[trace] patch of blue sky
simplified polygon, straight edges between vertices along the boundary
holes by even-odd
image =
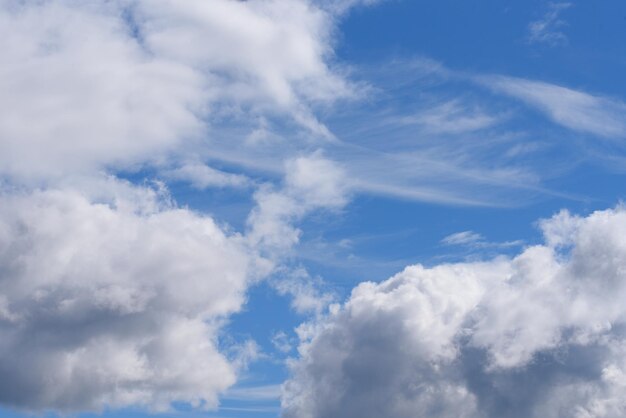
[[[416,56],[427,56],[444,62],[452,68],[468,71],[507,74],[513,76],[542,79],[574,86],[586,86],[597,91],[623,96],[626,92],[626,85],[620,81],[626,53],[626,45],[622,42],[626,12],[626,5],[617,0],[600,3],[588,2],[572,2],[572,6],[562,12],[563,26],[559,28],[570,41],[561,48],[528,43],[528,24],[543,18],[550,2],[537,0],[525,2],[488,0],[480,2],[472,1],[459,3],[452,0],[434,2],[392,1],[379,3],[376,7],[356,9],[342,25],[338,56],[350,62],[365,64],[385,58]]]

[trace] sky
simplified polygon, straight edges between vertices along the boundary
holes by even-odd
[[[534,418],[617,418],[626,416],[626,45],[626,3],[621,1],[389,0],[0,0],[0,416],[10,418],[242,418]]]

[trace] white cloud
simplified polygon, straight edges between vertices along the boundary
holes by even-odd
[[[311,313],[318,315],[325,311],[330,304],[336,301],[336,295],[329,291],[324,291],[324,281],[320,278],[312,278],[304,268],[297,268],[292,271],[288,271],[278,278],[271,280],[271,284],[280,295],[288,295],[292,298],[291,305],[294,310],[301,314]]]
[[[571,7],[572,3],[549,3],[547,12],[539,19],[530,23],[528,26],[528,41],[531,43],[542,43],[554,46],[567,43],[567,36],[558,29],[566,24],[560,17],[561,13]]]
[[[173,401],[188,402],[199,408],[215,408],[220,394],[236,381],[237,373],[255,354],[249,344],[232,359],[218,345],[218,333],[227,317],[242,308],[249,284],[269,275],[277,261],[298,241],[299,232],[292,223],[318,208],[336,209],[345,202],[340,168],[317,154],[289,162],[283,188],[257,192],[258,205],[251,214],[249,235],[227,234],[210,218],[175,206],[163,185],[156,183],[154,189],[136,186],[111,177],[97,179],[92,177],[68,179],[59,186],[37,191],[6,189],[0,195],[0,336],[0,369],[5,385],[0,384],[0,403],[28,410],[81,411],[136,406],[165,411]],[[301,311],[319,310],[328,298],[308,282],[298,283],[303,277],[292,277],[293,281],[281,281],[280,291],[294,295],[294,306]],[[258,251],[271,256],[273,260],[260,258]],[[318,177],[310,168],[322,168]]]
[[[211,89],[222,99],[254,105],[278,107],[294,116],[299,122],[312,129],[324,134],[326,129],[317,122],[308,109],[307,102],[326,101],[351,94],[350,88],[344,80],[329,69],[326,60],[331,54],[330,36],[333,25],[332,16],[308,2],[300,0],[255,0],[243,2],[224,0],[213,1],[209,4],[201,0],[193,0],[182,3],[169,0],[160,0],[152,2],[139,2],[139,18],[147,19],[146,31],[142,35],[151,51],[178,62],[183,62],[192,67],[211,74]]]
[[[217,349],[217,332],[223,319],[240,309],[249,283],[267,272],[262,262],[245,246],[241,237],[224,233],[210,218],[170,206],[147,189],[142,202],[115,199],[94,201],[71,189],[51,190],[2,195],[0,209],[0,291],[2,295],[0,327],[0,403],[33,411],[52,409],[66,411],[100,410],[105,407],[143,406],[159,410],[167,409],[172,401],[186,401],[200,407],[216,407],[218,394],[236,381],[237,367]]]
[[[319,157],[292,160],[283,189],[260,189],[257,208],[251,216],[250,236],[225,232],[210,218],[175,206],[164,185],[156,182],[153,190],[117,180],[115,175],[124,170],[155,169],[158,177],[191,182],[194,187],[242,187],[251,183],[246,176],[221,172],[194,161],[205,161],[205,150],[227,135],[218,128],[229,117],[263,121],[265,117],[285,119],[318,136],[330,136],[326,128],[313,117],[313,107],[353,95],[352,87],[333,64],[332,36],[336,23],[336,12],[305,0],[202,1],[142,0],[87,1],[63,0],[29,2],[0,0],[0,49],[3,55],[0,84],[0,179],[0,403],[27,410],[78,411],[137,406],[163,411],[175,400],[204,408],[215,408],[219,395],[236,381],[237,371],[257,355],[252,342],[230,355],[217,343],[222,323],[241,308],[250,282],[266,277],[275,264],[256,255],[273,239],[281,242],[277,257],[297,241],[298,231],[291,223],[317,207],[337,207],[344,203],[339,167]],[[174,170],[167,169],[179,161],[193,161]]]
[[[441,242],[446,245],[463,245],[475,243],[484,240],[484,237],[481,235],[472,231],[461,231],[463,232],[454,233],[447,236],[442,239]]]
[[[380,417],[401,418],[421,415],[435,417],[619,417],[626,411],[626,366],[624,360],[626,313],[623,303],[626,291],[626,210],[618,208],[594,213],[585,218],[562,213],[541,223],[548,244],[529,247],[513,259],[502,257],[479,263],[446,264],[430,268],[414,265],[381,284],[363,283],[356,287],[346,303],[331,310],[327,318],[303,325],[301,331],[300,359],[292,363],[292,378],[284,385],[283,416],[311,418],[332,417]]]
[[[514,97],[543,112],[556,123],[573,130],[610,138],[622,138],[626,136],[626,106],[623,102],[600,96],[596,96],[583,92],[548,83],[517,78],[499,76],[478,78],[480,82],[493,89],[504,94]]]
[[[251,185],[251,180],[244,175],[238,174],[228,173],[215,169],[204,164],[196,163],[189,163],[178,168],[166,171],[163,173],[166,178],[179,181],[187,181],[194,187],[198,189],[204,189],[214,187],[222,188],[223,187],[234,187],[239,188]]]
[[[316,207],[339,208],[345,205],[348,201],[347,196],[350,186],[345,172],[341,166],[315,152],[312,156],[301,157],[288,161],[286,169],[286,175],[285,184],[287,193],[295,196],[307,206]]]
[[[424,131],[428,133],[445,134],[459,134],[476,131],[488,128],[494,125],[498,122],[498,118],[494,116],[481,111],[480,109],[473,109],[465,105],[459,100],[452,100],[434,106],[417,114],[401,118],[400,122],[404,124],[415,125],[421,126]]]
[[[20,3],[4,1],[0,6],[0,48],[3,52],[3,69],[0,79],[0,95],[5,101],[2,107],[6,109],[0,116],[0,173],[23,180],[57,178],[78,172],[82,173],[112,165],[127,166],[140,162],[157,160],[163,152],[180,144],[184,138],[198,137],[203,131],[198,116],[202,107],[204,85],[201,75],[180,63],[152,57],[130,38],[121,20],[109,8],[89,2],[82,7],[69,7],[68,1]]]
[[[271,254],[284,253],[299,241],[301,231],[293,226],[293,223],[312,211],[320,209],[337,210],[342,208],[347,202],[347,196],[350,190],[350,184],[341,166],[317,153],[290,160],[286,163],[285,181],[282,188],[277,189],[271,186],[261,187],[255,194],[256,206],[251,213],[248,219],[249,230],[247,237],[253,245],[267,251]]]
[[[291,352],[294,348],[293,343],[287,334],[283,331],[279,331],[274,333],[271,338],[271,342],[275,349],[284,354]]]
[[[500,249],[510,247],[517,247],[523,245],[523,241],[519,240],[499,242],[494,242],[488,241],[480,234],[473,231],[463,231],[448,235],[441,240],[440,243],[447,246],[462,246],[474,249]]]
[[[132,168],[145,163],[159,163],[184,149],[193,149],[206,139],[208,122],[227,113],[248,112],[286,115],[319,134],[328,135],[326,128],[316,121],[310,107],[352,95],[351,86],[328,64],[332,61],[331,35],[335,21],[331,14],[303,0],[255,0],[243,2],[230,0],[148,1],[79,2],[72,0],[41,2],[3,1],[0,5],[0,48],[3,52],[3,68],[0,77],[0,96],[5,100],[0,118],[0,174],[20,180],[41,180],[111,168]]]
[[[259,355],[253,341],[243,345],[232,358],[218,343],[222,322],[242,307],[249,284],[267,275],[298,241],[302,232],[293,224],[317,209],[341,210],[353,189],[420,199],[459,203],[484,203],[464,187],[445,188],[454,178],[467,184],[507,185],[530,183],[524,170],[474,167],[465,156],[431,149],[397,153],[348,146],[336,140],[324,144],[340,155],[331,159],[317,153],[303,157],[301,140],[333,135],[313,116],[315,107],[354,95],[354,89],[334,64],[332,35],[339,17],[350,6],[373,1],[234,0],[116,0],[107,2],[63,0],[29,2],[0,0],[0,48],[3,52],[0,86],[0,175],[4,187],[0,193],[0,403],[30,410],[82,411],[135,405],[163,411],[174,401],[188,402],[197,407],[215,408],[218,396],[236,381],[238,369]],[[476,395],[444,364],[458,357],[455,339],[477,302],[485,315],[472,318],[473,324],[493,320],[491,328],[558,306],[549,303],[494,320],[500,307],[483,294],[509,293],[500,280],[501,272],[524,268],[523,255],[519,260],[441,268],[437,270],[406,270],[406,299],[421,301],[432,323],[410,322],[401,326],[419,326],[420,343],[409,334],[395,357],[404,362],[399,384],[393,368],[376,370],[397,388],[412,382],[413,366],[429,375],[430,393],[413,384],[389,414],[403,416],[419,405],[439,406],[453,397],[470,412]],[[252,161],[276,173],[286,160],[284,184],[257,189],[246,235],[225,232],[210,218],[175,206],[160,183],[151,189],[117,181],[114,173],[148,167],[164,178],[188,181],[196,187],[242,187],[252,183],[246,176],[222,172],[196,162],[168,171],[175,161],[206,161],[210,152],[238,161]],[[575,92],[565,115],[541,92],[522,99],[544,109],[562,125],[612,136],[625,132],[619,103]],[[536,352],[558,344],[560,324],[547,321],[536,334],[518,333],[529,342],[520,349],[479,327],[471,334],[474,346],[489,353],[493,369],[524,363]],[[436,109],[418,123],[448,134],[476,131],[493,125],[496,119],[480,112],[464,113],[452,108]],[[277,118],[308,129],[308,133],[281,141],[265,121],[244,141],[232,140],[220,127],[230,119],[263,121]],[[333,299],[302,277],[280,283],[279,290],[294,297],[293,306],[301,312],[321,313]],[[405,307],[394,290],[365,285],[353,304],[357,324],[381,292],[390,292],[391,324],[422,305]],[[318,388],[313,385],[302,408],[288,402],[287,412],[313,413]],[[605,328],[601,318],[574,336],[580,341],[591,341]],[[612,391],[597,387],[599,401],[584,408],[616,408]],[[554,228],[554,242],[577,243],[576,228]],[[298,385],[308,385],[306,366],[288,388],[292,401],[299,402]],[[403,347],[411,347],[435,360],[426,364],[406,356]],[[619,381],[622,364],[606,366],[605,382]],[[497,287],[489,293],[475,276],[484,272]],[[347,396],[340,391],[328,394],[331,411]],[[387,395],[383,392],[356,407],[361,413]],[[448,277],[419,288],[421,274]],[[456,295],[457,276],[466,278],[470,288]],[[536,290],[531,286],[518,294],[534,303]],[[564,262],[544,257],[559,272]],[[314,354],[317,339],[310,344],[312,364],[319,360]],[[362,345],[369,351],[366,331]],[[360,371],[358,358],[352,371]],[[434,372],[431,364],[444,365]]]

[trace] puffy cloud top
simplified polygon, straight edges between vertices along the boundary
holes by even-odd
[[[626,413],[626,372],[624,331],[626,322],[626,211],[622,208],[594,213],[583,219],[564,212],[541,223],[548,244],[530,247],[513,259],[499,258],[485,262],[440,265],[432,268],[412,266],[381,284],[364,283],[356,287],[346,304],[336,308],[324,319],[302,327],[303,342],[300,348],[300,358],[292,364],[293,378],[284,385],[284,416],[301,418],[378,417],[405,418],[418,416],[439,417],[620,417]]]
[[[228,236],[210,219],[182,209],[150,207],[139,201],[93,202],[74,190],[58,189],[3,197],[0,201],[0,354],[0,402],[30,410],[54,409],[72,411],[139,405],[165,410],[173,400],[187,401],[199,406],[215,407],[218,393],[236,381],[236,366],[217,350],[216,338],[221,319],[241,308],[248,284],[259,271],[255,259],[238,236]]]

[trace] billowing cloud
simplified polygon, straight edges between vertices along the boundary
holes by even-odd
[[[173,400],[189,402],[198,406],[215,407],[219,393],[235,382],[237,368],[217,348],[217,334],[222,320],[242,307],[247,287],[264,270],[239,236],[226,234],[210,218],[171,206],[150,189],[138,190],[134,199],[113,195],[108,201],[88,199],[84,194],[68,189],[51,190],[3,195],[0,199],[0,292],[2,299],[0,318],[0,402],[28,410],[54,409],[72,411],[141,405],[154,409],[167,409]]]
[[[541,223],[547,244],[529,247],[513,259],[502,257],[479,263],[446,264],[430,268],[416,265],[379,284],[366,282],[356,287],[345,304],[332,307],[327,317],[301,326],[300,358],[292,363],[292,377],[284,386],[283,404],[285,417],[311,418],[350,417],[552,417],[620,417],[626,413],[625,310],[623,302],[626,293],[626,210],[620,207],[614,210],[598,211],[583,219],[563,212]]]

